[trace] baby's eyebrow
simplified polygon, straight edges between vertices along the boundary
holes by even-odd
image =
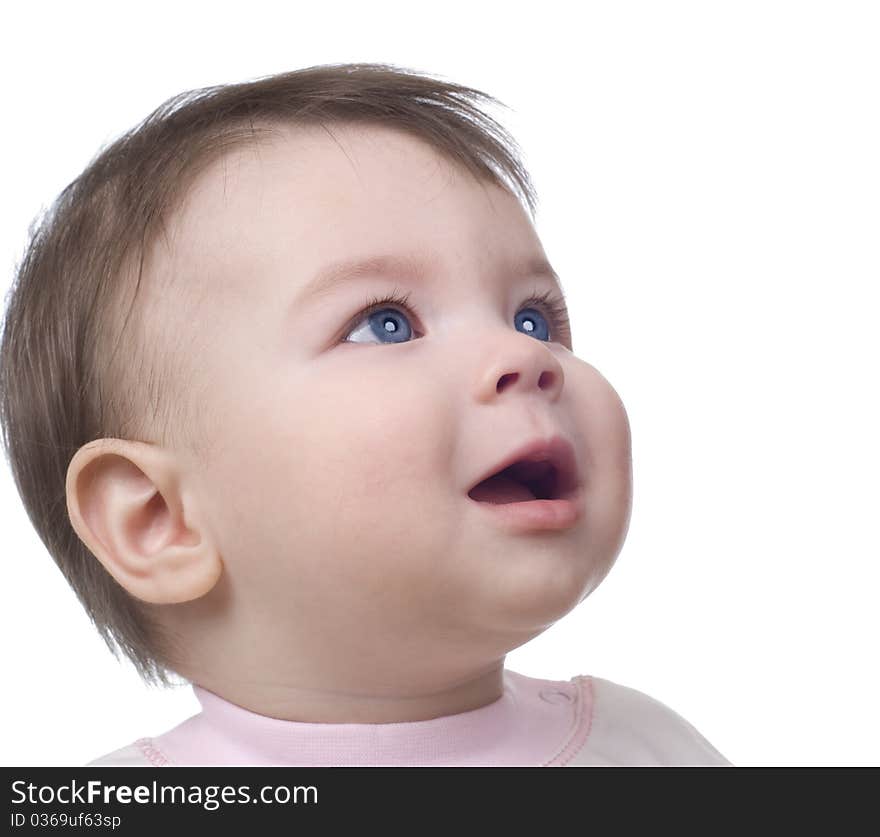
[[[437,266],[437,259],[425,259],[411,254],[382,254],[373,256],[335,261],[322,266],[305,285],[293,302],[298,305],[326,295],[343,283],[381,276],[389,277],[399,281],[410,281],[423,282]],[[541,277],[550,278],[562,290],[558,275],[542,255],[530,255],[517,262],[499,268],[500,273],[517,278]]]

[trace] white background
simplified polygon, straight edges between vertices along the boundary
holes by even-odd
[[[872,2],[725,2],[355,3],[249,3],[17,4],[4,12],[1,290],[8,290],[32,220],[105,144],[181,90],[324,63],[379,60],[482,88],[511,108],[492,112],[515,134],[539,193],[538,232],[569,296],[576,354],[595,365],[620,393],[633,430],[635,495],[631,531],[615,568],[595,594],[546,633],[508,656],[508,666],[529,676],[563,679],[587,672],[645,691],[681,713],[738,765],[880,765],[880,677],[877,660],[880,535],[877,291],[880,269],[880,12]],[[0,472],[3,676],[0,762],[9,765],[79,765],[143,736],[162,733],[199,709],[189,689],[149,690],[107,651],[28,522],[5,461]]]

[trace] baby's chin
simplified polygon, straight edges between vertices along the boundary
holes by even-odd
[[[518,645],[546,630],[573,610],[597,587],[601,579],[569,569],[558,573],[524,574],[514,582],[498,585],[492,592],[491,600],[483,602],[482,617],[487,627],[510,632],[513,637],[519,638],[526,636]]]

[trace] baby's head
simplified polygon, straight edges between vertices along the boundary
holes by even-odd
[[[532,187],[506,132],[475,105],[479,92],[382,65],[342,65],[317,68],[178,96],[100,154],[64,192],[35,232],[9,300],[0,357],[3,432],[11,467],[31,520],[110,647],[127,654],[145,679],[164,683],[171,671],[244,705],[248,691],[297,687],[362,695],[425,693],[489,669],[576,606],[606,575],[625,539],[631,507],[631,453],[627,413],[609,382],[573,352],[562,292],[534,228]],[[556,459],[549,475],[519,473],[532,488],[499,478],[474,487],[534,445]],[[548,504],[503,502],[564,495],[574,499]]]

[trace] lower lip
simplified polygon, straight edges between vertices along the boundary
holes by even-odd
[[[565,530],[575,525],[584,513],[583,490],[579,489],[568,498],[551,500],[545,499],[502,504],[495,504],[471,500],[470,502],[483,509],[486,514],[511,531],[519,532]]]

